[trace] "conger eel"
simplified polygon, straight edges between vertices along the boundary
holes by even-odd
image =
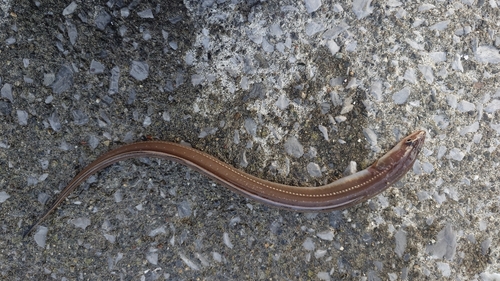
[[[426,132],[419,130],[402,139],[397,145],[366,169],[344,177],[326,185],[315,187],[300,187],[281,184],[264,180],[241,171],[228,164],[221,161],[210,155],[190,147],[170,142],[160,141],[151,141],[139,142],[125,145],[108,152],[98,158],[78,173],[60,193],[47,211],[24,233],[23,237],[27,235],[54,211],[65,198],[88,177],[117,162],[131,158],[146,157],[155,157],[168,159],[181,163],[202,173],[232,190],[247,197],[272,206],[299,211],[326,211],[345,208],[366,200],[375,196],[403,177],[412,166],[424,143]]]

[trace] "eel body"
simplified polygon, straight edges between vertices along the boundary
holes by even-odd
[[[52,213],[69,194],[90,176],[115,163],[126,159],[142,157],[154,157],[172,160],[183,164],[204,174],[232,190],[244,196],[272,206],[299,211],[326,211],[345,208],[367,200],[378,194],[403,177],[412,166],[424,143],[426,132],[419,130],[403,138],[398,144],[370,166],[365,169],[322,186],[312,187],[302,187],[286,185],[265,180],[246,173],[210,155],[190,147],[171,142],[159,141],[150,141],[140,142],[124,145],[108,152],[96,159],[75,176],[59,194],[48,210],[25,232],[24,236],[28,235],[37,226]]]

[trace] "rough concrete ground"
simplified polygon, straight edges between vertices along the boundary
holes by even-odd
[[[334,2],[313,0],[301,1],[212,0],[202,1],[112,1],[104,2],[1,1],[0,28],[0,220],[0,277],[9,280],[500,280],[499,223],[500,194],[499,171],[500,160],[499,1],[366,1]],[[317,186],[339,177],[352,160],[362,169],[392,147],[401,137],[419,128],[427,131],[426,145],[414,167],[400,182],[370,201],[345,210],[318,214],[304,214],[268,207],[240,197],[186,167],[167,161],[147,158],[120,162],[89,179],[32,235],[23,240],[21,234],[46,208],[48,204],[76,173],[101,154],[122,144],[150,138],[179,142],[184,141],[258,177],[289,184]]]

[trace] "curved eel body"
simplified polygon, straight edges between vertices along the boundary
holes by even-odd
[[[181,163],[202,173],[232,190],[247,197],[272,206],[299,211],[326,211],[345,208],[359,203],[375,196],[400,179],[412,166],[423,145],[425,138],[425,131],[416,131],[400,141],[397,145],[366,169],[339,179],[326,185],[315,187],[300,187],[281,184],[264,180],[241,171],[225,163],[210,155],[190,147],[174,143],[161,141],[153,141],[139,142],[125,145],[110,151],[98,158],[86,167],[70,181],[47,211],[25,232],[24,237],[28,234],[55,210],[62,201],[77,187],[90,176],[115,163],[126,159],[142,157],[157,157],[171,160]]]

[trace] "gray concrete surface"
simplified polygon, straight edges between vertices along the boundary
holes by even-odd
[[[499,260],[500,198],[499,170],[500,160],[499,1],[363,1],[335,2],[315,0],[287,1],[225,0],[152,2],[112,0],[105,2],[2,1],[0,28],[0,218],[0,279],[5,280],[500,280]],[[345,210],[318,214],[305,214],[272,208],[240,197],[182,165],[158,159],[140,159],[120,162],[90,178],[30,236],[23,240],[21,234],[46,209],[47,205],[76,173],[101,154],[120,145],[148,138],[187,143],[257,176],[282,183],[315,186],[339,177],[352,160],[361,169],[373,162],[403,136],[419,128],[428,131],[426,145],[414,167],[400,182],[370,201]],[[286,152],[285,145],[291,141],[296,145]]]

